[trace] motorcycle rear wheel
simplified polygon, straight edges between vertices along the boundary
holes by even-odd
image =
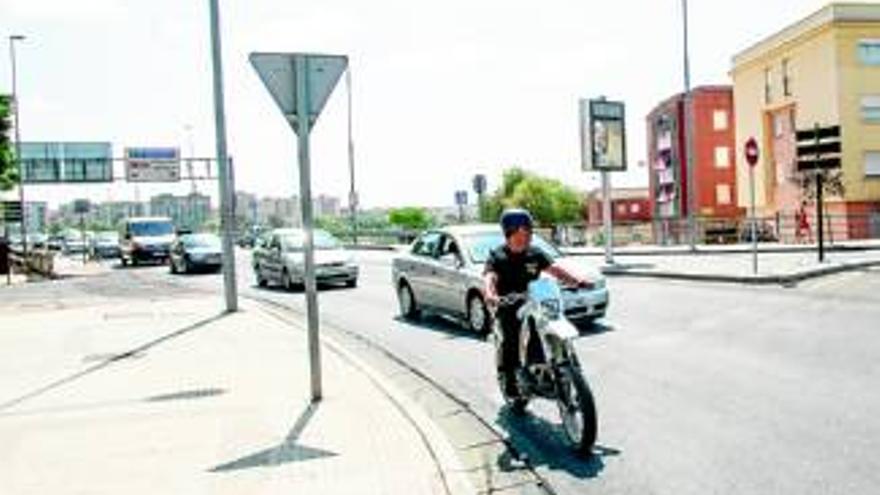
[[[596,440],[598,426],[597,413],[594,398],[590,389],[580,370],[570,365],[561,369],[562,379],[562,386],[566,388],[560,391],[561,396],[557,401],[562,422],[562,427],[567,437],[572,443],[579,454],[590,455]],[[569,398],[565,401],[562,394]]]

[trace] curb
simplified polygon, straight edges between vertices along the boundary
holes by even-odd
[[[792,286],[807,280],[845,272],[880,266],[880,260],[861,262],[846,262],[835,265],[813,269],[804,270],[784,275],[757,275],[749,276],[727,275],[700,273],[690,273],[637,270],[628,270],[624,268],[605,267],[600,270],[605,276],[614,277],[653,278],[660,279],[740,284],[749,285],[773,285]]]
[[[453,495],[477,494],[478,492],[467,477],[455,450],[437,424],[411,399],[381,374],[334,339],[325,334],[320,337],[322,345],[367,377],[396,407],[418,432],[436,463],[439,475],[448,494]],[[294,325],[301,331],[306,331],[302,321],[276,313],[280,308],[267,308],[275,304],[253,298],[248,298],[253,302],[266,314]]]
[[[714,249],[698,248],[693,251],[686,249],[662,250],[656,249],[640,251],[615,251],[615,256],[631,257],[668,256],[686,256],[752,254],[751,248],[738,248],[724,248]],[[786,254],[810,252],[815,252],[819,249],[815,246],[783,246],[776,248],[758,248],[758,254]],[[880,251],[880,245],[867,245],[863,246],[842,244],[825,247],[826,252],[855,252]],[[560,249],[566,256],[581,257],[601,257],[605,256],[604,250],[592,251],[571,250],[569,247]]]

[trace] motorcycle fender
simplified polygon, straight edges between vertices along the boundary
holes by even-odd
[[[547,330],[551,333],[556,335],[563,341],[571,340],[579,337],[580,335],[578,331],[574,325],[564,318],[560,318],[560,319],[547,322]]]

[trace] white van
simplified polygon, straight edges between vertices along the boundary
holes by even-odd
[[[130,264],[135,265],[141,262],[157,263],[167,263],[170,255],[170,246],[174,238],[175,230],[172,220],[166,217],[135,217],[124,220],[120,235],[120,255],[122,266]]]

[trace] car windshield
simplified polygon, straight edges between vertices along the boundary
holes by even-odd
[[[130,224],[130,231],[133,236],[161,236],[170,235],[174,233],[173,225],[169,222],[161,221],[152,221],[150,222],[139,222]]]
[[[118,242],[118,233],[114,232],[102,232],[95,235],[96,240],[100,242]]]
[[[220,248],[220,240],[218,236],[211,234],[197,234],[193,235],[187,235],[182,238],[182,241],[185,246],[189,248]]]
[[[472,262],[476,264],[482,264],[486,262],[492,250],[504,244],[505,240],[503,234],[500,232],[485,232],[481,233],[464,235],[463,239],[470,252]],[[538,234],[534,234],[532,240],[532,246],[540,250],[553,261],[564,256],[558,250]]]
[[[317,250],[329,250],[338,249],[342,247],[340,242],[334,237],[326,231],[316,230],[314,233],[314,248]],[[302,251],[304,244],[304,232],[297,232],[284,234],[282,238],[282,245],[285,251],[294,252]]]

